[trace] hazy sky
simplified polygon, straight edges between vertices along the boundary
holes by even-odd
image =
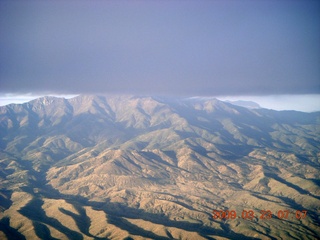
[[[0,94],[50,93],[59,94],[107,93],[158,94],[201,96],[222,95],[234,96],[241,95],[320,94],[320,1],[271,1],[225,1],[63,1],[12,1],[0,0]]]

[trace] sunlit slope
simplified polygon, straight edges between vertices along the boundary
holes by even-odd
[[[280,112],[263,109],[247,109],[213,99],[190,98],[186,99],[172,99],[124,96],[81,96],[68,100],[51,97],[41,98],[19,106],[13,104],[0,108],[0,168],[1,192],[0,199],[1,211],[0,238],[35,239],[130,239],[275,239],[316,239],[319,234],[320,194],[320,114],[285,111]],[[212,214],[213,209],[224,210],[236,210],[236,219],[213,219]],[[251,219],[241,219],[242,210],[254,210],[255,216]],[[274,214],[271,219],[261,219],[260,210],[269,210]],[[308,210],[306,218],[296,219],[296,210]],[[285,210],[290,212],[288,219],[279,219],[277,213]]]

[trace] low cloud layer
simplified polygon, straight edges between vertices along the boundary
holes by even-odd
[[[19,1],[0,1],[0,92],[5,93],[38,93],[45,92],[59,94],[100,93],[159,94],[180,95],[240,95],[293,94],[320,94],[320,17],[319,13],[320,3],[316,1],[147,1]]]

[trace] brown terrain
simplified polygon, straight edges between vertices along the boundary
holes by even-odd
[[[276,111],[259,108],[248,109],[211,98],[170,98],[119,96],[79,96],[68,100],[62,98],[48,97],[40,98],[24,104],[11,104],[0,108],[0,239],[317,239],[320,235],[320,113],[307,113],[292,111]],[[236,217],[217,218],[212,210],[235,211]],[[271,211],[270,219],[259,212]],[[254,212],[254,216],[244,215],[250,211]],[[287,218],[281,215],[286,210]]]

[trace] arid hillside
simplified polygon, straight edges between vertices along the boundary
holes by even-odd
[[[67,99],[51,97],[40,98],[24,104],[11,104],[0,108],[0,239],[244,239],[317,239],[320,233],[320,113],[307,113],[292,111],[274,111],[261,108],[250,109],[234,105],[211,98],[174,98],[119,96],[84,96]]]

